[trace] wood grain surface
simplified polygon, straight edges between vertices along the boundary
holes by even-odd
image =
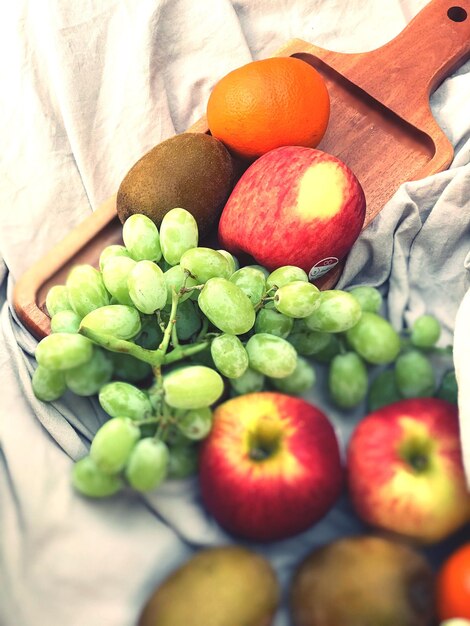
[[[447,168],[453,159],[452,145],[432,115],[429,103],[430,95],[440,83],[470,57],[470,1],[432,0],[397,37],[383,46],[371,52],[348,54],[326,50],[298,39],[288,42],[272,56],[295,56],[314,66],[324,77],[330,94],[331,116],[327,131],[318,148],[337,156],[353,170],[364,188],[367,204],[364,229],[380,211],[402,183],[423,178]],[[100,252],[106,245],[121,242],[121,226],[116,213],[116,195],[109,199],[19,279],[14,290],[14,307],[21,321],[32,334],[39,339],[50,333],[50,321],[44,306],[46,293],[52,285],[63,283],[71,267],[79,263],[89,263],[97,267]],[[322,288],[330,288],[336,284],[342,268],[341,264],[316,283]],[[209,132],[204,116],[187,130],[191,132]]]

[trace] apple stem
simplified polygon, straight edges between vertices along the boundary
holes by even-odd
[[[425,455],[421,454],[417,454],[412,456],[411,455],[410,462],[411,465],[416,471],[421,472],[427,468],[429,464],[428,459]]]

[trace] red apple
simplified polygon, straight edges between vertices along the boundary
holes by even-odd
[[[333,267],[350,249],[361,231],[365,216],[365,196],[359,181],[350,169],[339,159],[325,152],[307,147],[289,146],[274,149],[260,157],[245,171],[232,192],[222,212],[218,232],[221,245],[235,255],[249,254],[259,263],[272,270],[284,265],[296,265],[309,273],[312,280],[320,276]]]
[[[216,409],[211,434],[202,444],[199,473],[202,499],[206,508],[226,531],[234,535],[255,541],[268,541],[279,540],[304,531],[325,515],[341,493],[343,478],[338,443],[333,427],[327,418],[319,409],[303,400],[279,393],[260,392],[237,397],[222,404]]]
[[[349,443],[347,460],[349,489],[353,504],[359,516],[366,522],[379,528],[394,532],[423,543],[433,543],[442,540],[470,520],[470,494],[465,481],[459,433],[458,415],[456,406],[443,400],[432,398],[421,398],[400,401],[381,408],[370,414],[360,422],[353,433]]]

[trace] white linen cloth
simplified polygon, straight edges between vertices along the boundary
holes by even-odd
[[[0,5],[1,89],[0,279],[5,303],[1,314],[0,371],[0,625],[9,626],[133,626],[148,595],[157,584],[199,547],[231,542],[200,507],[196,480],[171,481],[146,499],[128,493],[99,503],[81,498],[70,489],[71,462],[84,454],[104,415],[96,402],[69,396],[48,406],[35,400],[30,381],[36,342],[16,321],[11,302],[12,285],[19,276],[112,193],[135,161],[151,147],[177,132],[181,132],[202,115],[211,89],[220,76],[252,59],[264,58],[293,36],[336,50],[355,52],[373,49],[393,38],[425,4],[426,0],[82,0],[18,0]],[[466,64],[441,85],[431,99],[433,113],[455,147],[455,158],[449,170],[424,180],[403,185],[353,249],[339,287],[361,284],[379,285],[388,296],[388,310],[397,330],[425,312],[436,314],[445,328],[439,345],[450,344],[455,329],[455,362],[460,388],[460,408],[466,468],[470,478],[469,315],[468,275],[470,242],[470,117],[470,63]],[[264,546],[253,546],[271,560],[286,591],[293,568],[310,549],[333,538],[363,529],[344,498],[317,526],[293,539]],[[324,408],[333,418],[343,445],[360,412],[353,418],[337,413],[314,391],[307,397]],[[286,601],[276,616],[275,626],[288,626]],[[430,551],[431,558],[438,558],[448,549],[445,544]]]

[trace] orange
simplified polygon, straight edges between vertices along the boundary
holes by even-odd
[[[445,620],[455,618],[463,618],[470,619],[470,543],[466,543],[455,551],[444,563],[437,577],[437,599],[438,615],[441,620]]]
[[[227,74],[215,86],[208,100],[207,111],[208,126],[212,135],[221,141],[236,155],[252,160],[277,147],[289,145],[316,147],[322,139],[329,121],[330,101],[326,84],[319,72],[305,61],[292,57],[275,57],[249,63]]]

